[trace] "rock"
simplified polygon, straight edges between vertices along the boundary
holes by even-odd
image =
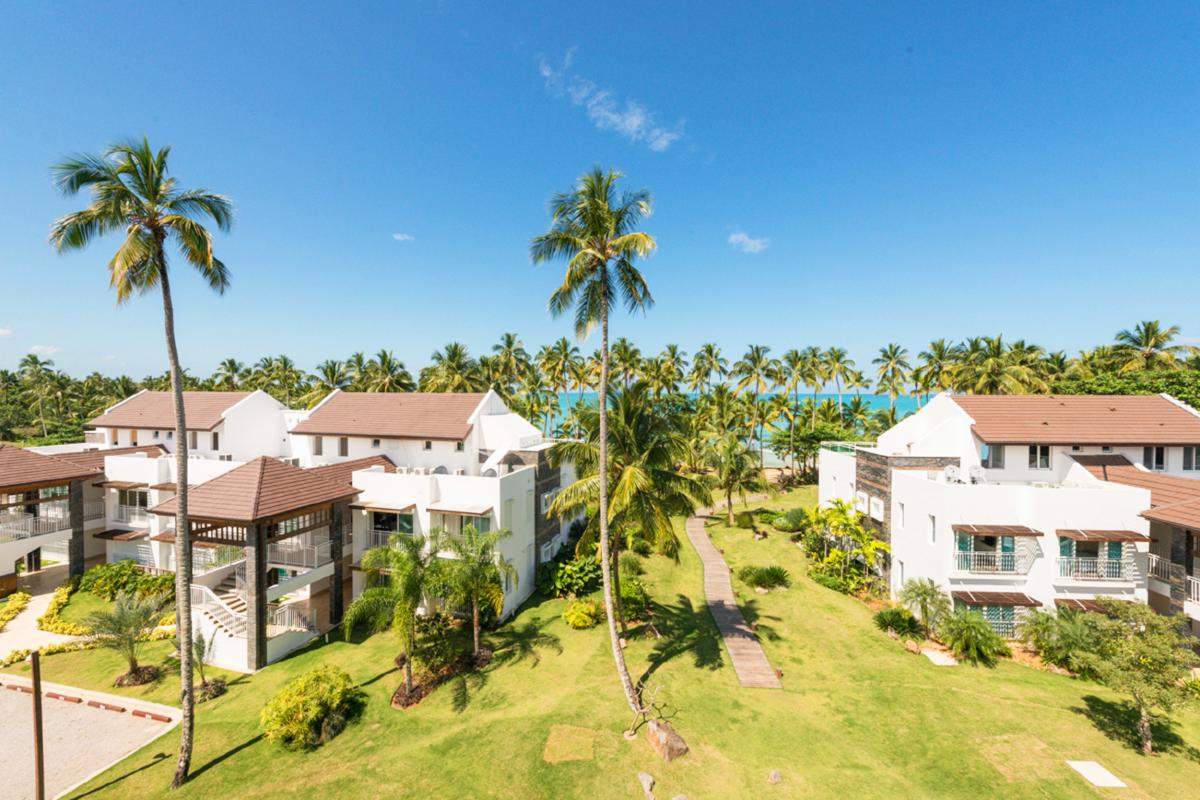
[[[910,639],[905,641],[904,645],[906,650],[911,653],[919,655],[921,651],[920,645],[915,641]]]
[[[763,595],[768,594],[769,590],[763,587],[755,587],[755,593]]]
[[[768,777],[768,783],[773,784],[779,784],[781,778],[780,770],[776,769],[771,771]]]
[[[661,720],[650,720],[645,727],[647,737],[652,747],[667,763],[689,752],[687,744],[668,722]]]
[[[648,800],[654,800],[654,796],[652,790],[655,783],[654,778],[649,774],[645,772],[639,772],[637,776],[639,781]]]
[[[673,800],[688,800],[688,798],[684,795],[676,795],[676,796],[671,799]]]
[[[899,636],[895,630],[891,628],[887,628],[887,634],[890,638],[894,640],[898,640]]]
[[[626,648],[628,643],[624,637],[619,638],[619,644],[622,649]]]

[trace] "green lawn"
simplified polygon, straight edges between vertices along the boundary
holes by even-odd
[[[110,608],[112,604],[98,596],[86,591],[76,591],[72,595],[60,613],[60,617],[63,621],[76,624],[86,624],[86,618],[93,613]]]
[[[533,603],[492,640],[504,658],[468,694],[464,708],[446,686],[413,711],[395,712],[386,702],[402,676],[390,664],[396,648],[389,634],[357,643],[319,644],[234,685],[228,696],[200,707],[192,783],[172,797],[290,798],[299,795],[335,798],[421,797],[640,798],[639,769],[655,775],[657,797],[724,798],[736,797],[979,798],[1194,797],[1200,774],[1200,715],[1190,711],[1160,737],[1167,753],[1144,759],[1128,744],[1121,708],[1103,688],[1007,663],[994,670],[936,667],[875,630],[864,605],[809,582],[800,550],[778,533],[759,543],[748,533],[712,523],[710,532],[733,566],[779,563],[793,574],[792,588],[762,596],[740,587],[747,616],[758,623],[769,659],[784,672],[783,691],[740,689],[704,605],[698,559],[685,543],[678,567],[661,557],[649,560],[645,581],[660,607],[655,619],[663,639],[634,637],[627,652],[635,675],[648,674],[658,702],[693,750],[673,765],[662,764],[642,738],[631,744],[620,735],[628,719],[611,666],[604,628],[574,632],[561,623],[562,600]],[[266,699],[290,678],[320,663],[336,663],[364,684],[370,698],[364,718],[332,742],[312,753],[287,753],[260,740],[256,717]],[[173,769],[173,735],[149,746],[92,782],[78,797],[164,796]],[[44,661],[47,679],[103,687],[121,668],[110,654],[96,652],[51,656]],[[1064,764],[1065,759],[1098,760],[1131,785],[1129,790],[1094,790]],[[809,488],[769,502],[771,506],[812,502]],[[562,648],[526,649],[537,634],[558,639]],[[766,783],[772,769],[781,770],[780,784]]]

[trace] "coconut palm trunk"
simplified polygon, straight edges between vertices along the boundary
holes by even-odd
[[[173,306],[168,271],[165,267],[162,236],[158,236],[157,241],[159,263],[164,265],[161,274],[164,326],[167,347],[175,421],[177,503],[175,541],[175,576],[177,637],[180,642],[192,642],[192,625],[190,595],[190,585],[192,577],[191,543],[187,509],[188,489],[188,445],[181,373],[174,328]],[[172,788],[178,788],[186,782],[189,774],[194,735],[193,647],[181,646],[179,650],[181,689],[181,732],[179,757],[175,774],[172,781]]]

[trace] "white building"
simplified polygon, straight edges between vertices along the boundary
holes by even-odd
[[[851,502],[892,550],[886,574],[893,596],[910,577],[931,578],[950,592],[956,604],[977,607],[1007,635],[1025,608],[1088,607],[1099,595],[1147,602],[1152,496],[1149,486],[1108,480],[1094,473],[1093,460],[1115,459],[1141,476],[1193,488],[1200,500],[1200,482],[1183,476],[1200,477],[1200,414],[1168,396],[954,396],[942,394],[880,436],[875,444],[827,444],[819,456],[819,497],[825,507],[835,498]]]
[[[509,616],[534,591],[536,565],[555,556],[569,531],[545,513],[560,487],[575,481],[570,467],[552,468],[547,458],[551,443],[494,394],[390,394],[334,392],[312,411],[291,411],[263,392],[185,392],[189,442],[189,505],[194,551],[193,603],[196,628],[216,640],[212,662],[233,669],[256,669],[286,654],[338,621],[346,604],[366,586],[359,565],[366,548],[382,545],[396,531],[426,536],[436,528],[453,537],[468,523],[481,530],[511,530],[499,546],[499,556],[515,566],[517,578],[506,582],[503,616]],[[150,571],[174,571],[174,503],[177,487],[172,399],[168,392],[142,392],[114,406],[92,422],[86,444],[0,452],[0,565],[46,548],[83,548],[70,573],[80,574],[85,558],[131,559]],[[87,520],[82,527],[72,525],[71,492],[77,492]]]

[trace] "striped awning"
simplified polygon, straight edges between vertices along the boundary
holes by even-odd
[[[957,533],[961,533],[972,536],[1002,536],[1025,537],[1042,537],[1042,532],[1025,526],[1017,525],[1001,525],[987,524],[981,525],[955,524],[951,528]]]

